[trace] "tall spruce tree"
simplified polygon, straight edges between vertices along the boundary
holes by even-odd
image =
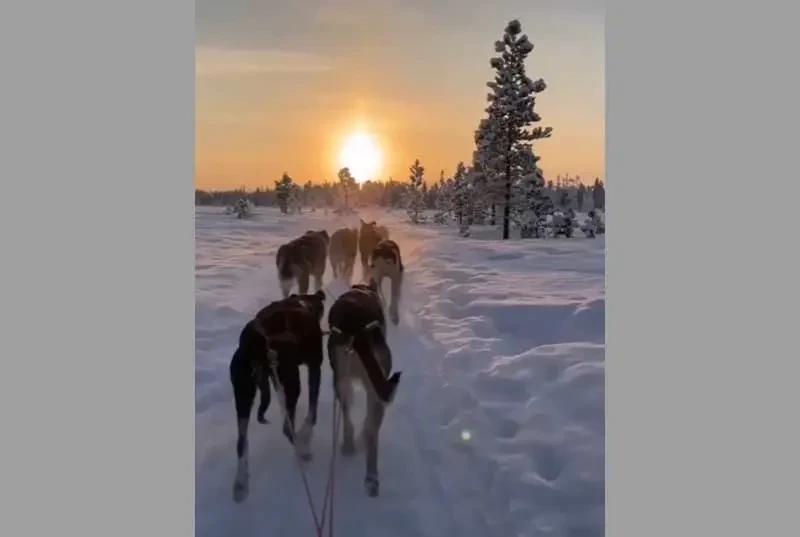
[[[586,192],[586,188],[584,184],[580,183],[577,190],[577,201],[578,211],[582,211],[583,209],[584,200]]]
[[[337,175],[339,180],[339,186],[340,186],[344,202],[344,208],[349,210],[349,198],[352,191],[354,191],[357,185],[355,179],[351,174],[349,168],[345,167],[340,169]]]
[[[286,214],[288,213],[291,193],[294,183],[292,179],[285,171],[280,181],[275,181],[275,187],[276,197],[281,213]]]
[[[406,211],[412,223],[417,224],[421,220],[420,216],[424,209],[424,168],[417,159],[409,169],[410,173],[406,201]]]
[[[518,20],[512,20],[506,27],[502,40],[495,42],[495,51],[500,55],[491,59],[490,64],[495,70],[494,80],[487,83],[492,92],[487,95],[489,104],[486,110],[487,116],[481,123],[475,137],[479,160],[493,192],[502,191],[503,219],[503,239],[509,239],[512,187],[522,174],[521,167],[525,158],[523,154],[534,140],[550,137],[553,129],[539,127],[531,128],[532,124],[539,122],[541,118],[534,110],[535,96],[547,87],[542,79],[533,81],[526,75],[524,61],[534,47],[527,36],[521,33],[522,29]]]

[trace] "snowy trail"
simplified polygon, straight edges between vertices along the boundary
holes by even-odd
[[[405,372],[396,399],[387,412],[380,438],[381,497],[369,498],[363,493],[364,451],[346,459],[337,453],[336,534],[352,537],[371,535],[392,536],[603,535],[603,463],[604,246],[601,241],[518,241],[504,244],[477,240],[461,241],[439,227],[403,224],[400,214],[368,213],[364,216],[388,224],[393,238],[401,245],[406,269],[399,327],[388,328],[396,369]],[[315,213],[286,217],[260,208],[251,220],[238,220],[209,207],[196,210],[196,536],[252,536],[315,535],[299,473],[288,443],[278,431],[278,404],[273,404],[268,412],[269,426],[250,422],[250,495],[244,504],[234,504],[230,495],[235,467],[235,421],[227,367],[242,327],[261,307],[280,296],[273,261],[278,245],[310,229],[333,229],[358,223],[358,216],[344,218]],[[330,457],[332,398],[329,368],[324,365],[318,424],[312,443],[314,458],[306,467],[319,511]],[[330,281],[330,268],[325,280],[330,306],[346,285]],[[358,432],[363,414],[363,395],[358,390],[354,421]],[[297,415],[305,415],[306,394],[302,394]]]

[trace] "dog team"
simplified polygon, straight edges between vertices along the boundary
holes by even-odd
[[[391,296],[388,311],[390,321],[396,326],[399,321],[398,307],[404,270],[398,245],[390,239],[387,228],[361,220],[360,229],[339,229],[329,237],[327,231],[310,231],[279,248],[276,257],[277,272],[284,299],[266,305],[242,330],[237,348],[230,363],[230,377],[233,388],[238,428],[236,473],[233,490],[234,501],[241,502],[248,496],[248,426],[257,391],[261,393],[256,420],[263,424],[268,423],[265,417],[271,398],[270,381],[276,390],[285,414],[282,432],[304,460],[310,459],[310,441],[317,418],[318,399],[324,358],[322,321],[326,296],[322,288],[322,280],[329,257],[334,277],[351,281],[357,253],[360,257],[365,283],[357,283],[335,300],[328,313],[329,334],[327,348],[335,395],[341,407],[343,424],[342,455],[355,453],[354,429],[350,413],[353,401],[353,382],[360,382],[367,393],[367,409],[362,428],[362,437],[366,450],[365,490],[370,497],[379,494],[378,463],[378,437],[386,406],[392,401],[401,373],[392,373],[392,353],[387,343],[382,282],[387,277],[391,283]],[[301,392],[300,365],[308,367],[308,413],[298,431],[295,425],[296,406]],[[312,276],[314,280],[314,293],[308,290]],[[296,282],[298,294],[290,293]]]

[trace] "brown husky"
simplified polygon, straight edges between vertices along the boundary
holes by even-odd
[[[382,239],[388,239],[389,235],[388,230],[382,226],[378,226],[375,221],[368,223],[360,220],[359,248],[362,267],[362,274],[366,282],[370,271],[368,271],[370,258],[373,250]]]
[[[351,281],[358,247],[358,229],[354,229],[342,228],[333,233],[330,240],[329,255],[334,278],[345,277],[349,283]]]
[[[327,231],[309,231],[304,235],[280,247],[276,256],[276,263],[282,291],[284,298],[288,297],[295,279],[298,284],[300,294],[307,294],[311,275],[315,280],[315,291],[322,289],[322,279],[326,267],[329,238]]]
[[[366,468],[365,487],[369,496],[377,496],[379,491],[378,466],[378,448],[379,434],[386,407],[393,399],[401,374],[397,371],[388,378],[392,368],[392,354],[385,338],[385,323],[382,304],[378,295],[376,285],[373,280],[369,285],[357,284],[338,298],[331,308],[328,317],[331,333],[327,344],[330,363],[334,374],[334,390],[342,408],[343,430],[342,454],[353,454],[355,450],[353,424],[350,416],[353,394],[353,381],[360,381],[367,394],[367,411],[363,424],[362,434],[366,445]]]
[[[397,325],[399,321],[399,314],[398,310],[401,291],[404,268],[402,262],[399,247],[394,241],[386,239],[379,242],[375,247],[370,257],[370,276],[376,283],[379,291],[382,297],[382,280],[387,277],[391,280],[391,300],[389,306],[389,315],[393,324]]]

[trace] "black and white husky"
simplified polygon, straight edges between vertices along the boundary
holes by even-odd
[[[356,380],[361,383],[367,394],[367,411],[363,425],[362,434],[366,449],[366,468],[365,487],[368,495],[377,496],[379,492],[378,465],[378,446],[379,434],[386,407],[393,399],[401,374],[396,372],[389,377],[392,369],[392,354],[385,337],[386,326],[382,305],[375,282],[371,281],[369,285],[357,284],[338,298],[331,308],[328,317],[331,334],[328,341],[329,360],[334,374],[334,390],[342,408],[343,430],[342,453],[346,455],[354,453],[355,449],[353,425],[350,414],[353,396],[353,384]]]

